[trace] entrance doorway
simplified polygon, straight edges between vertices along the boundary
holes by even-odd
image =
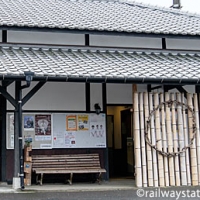
[[[107,129],[108,141],[109,163],[109,170],[110,178],[117,177],[132,177],[133,179],[134,173],[134,155],[133,151],[132,126],[132,113],[130,108],[131,106],[129,105],[127,106],[108,106],[107,109]]]

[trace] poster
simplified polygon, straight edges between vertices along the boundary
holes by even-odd
[[[67,115],[66,118],[66,130],[69,131],[77,131],[77,116],[75,115]]]
[[[100,138],[105,137],[105,115],[103,114],[99,114],[101,115],[93,115],[91,116],[90,125],[90,136],[93,137]]]
[[[65,135],[65,146],[68,147],[72,147],[76,146],[76,139],[75,132],[66,132]]]
[[[89,116],[85,114],[83,115],[78,115],[78,130],[84,131],[88,131],[89,129]]]
[[[26,116],[28,115],[24,116],[24,130],[27,131],[33,131],[34,129],[35,119],[34,121],[34,116]]]
[[[38,136],[36,135],[43,136],[47,136],[45,135],[50,136],[51,134],[51,115],[35,115],[35,135]]]

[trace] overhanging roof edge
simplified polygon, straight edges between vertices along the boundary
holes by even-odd
[[[33,79],[33,81],[37,81],[54,82],[75,82],[101,83],[112,83],[139,84],[152,84],[171,85],[200,85],[200,80],[198,79],[180,79],[160,78],[145,78],[139,77],[131,78],[125,77],[121,78],[107,77],[63,77],[43,76],[34,76]],[[4,76],[0,75],[0,80],[4,80],[25,81],[25,76],[18,76],[6,75]]]

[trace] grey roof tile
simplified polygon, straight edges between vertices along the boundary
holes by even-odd
[[[16,46],[12,47],[0,47],[0,75],[24,75],[24,71],[30,71],[34,72],[36,76],[65,77],[90,77],[99,78],[97,77],[114,78],[153,78],[157,79],[159,78],[166,79],[164,78],[183,79],[200,79],[200,56],[194,53],[192,54],[173,53],[133,51],[114,51],[86,50],[77,50],[62,48],[58,49],[44,48],[24,48]]]
[[[108,31],[146,33],[192,35],[200,35],[200,16],[173,9],[161,8],[134,2],[123,1],[108,1],[84,0],[86,1],[78,0],[12,0],[0,0],[0,26],[8,25],[6,26],[31,27],[41,27],[65,29],[91,30],[104,31]]]

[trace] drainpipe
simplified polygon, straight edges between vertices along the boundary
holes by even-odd
[[[15,177],[18,171],[19,173],[21,190],[24,190],[24,161],[23,150],[23,146],[22,127],[22,90],[26,88],[30,87],[30,86],[34,73],[30,72],[24,72],[26,80],[26,84],[21,86],[21,81],[18,82],[17,80],[16,85],[16,94],[17,106],[15,112],[15,118],[16,120],[15,127],[16,125],[15,130],[16,130],[15,135],[16,139],[15,140],[15,144],[17,144],[15,147],[15,162],[18,158],[19,159],[19,163],[17,162],[15,163],[15,167],[14,171]],[[18,168],[20,165],[20,169]],[[17,141],[18,139],[18,143]]]

